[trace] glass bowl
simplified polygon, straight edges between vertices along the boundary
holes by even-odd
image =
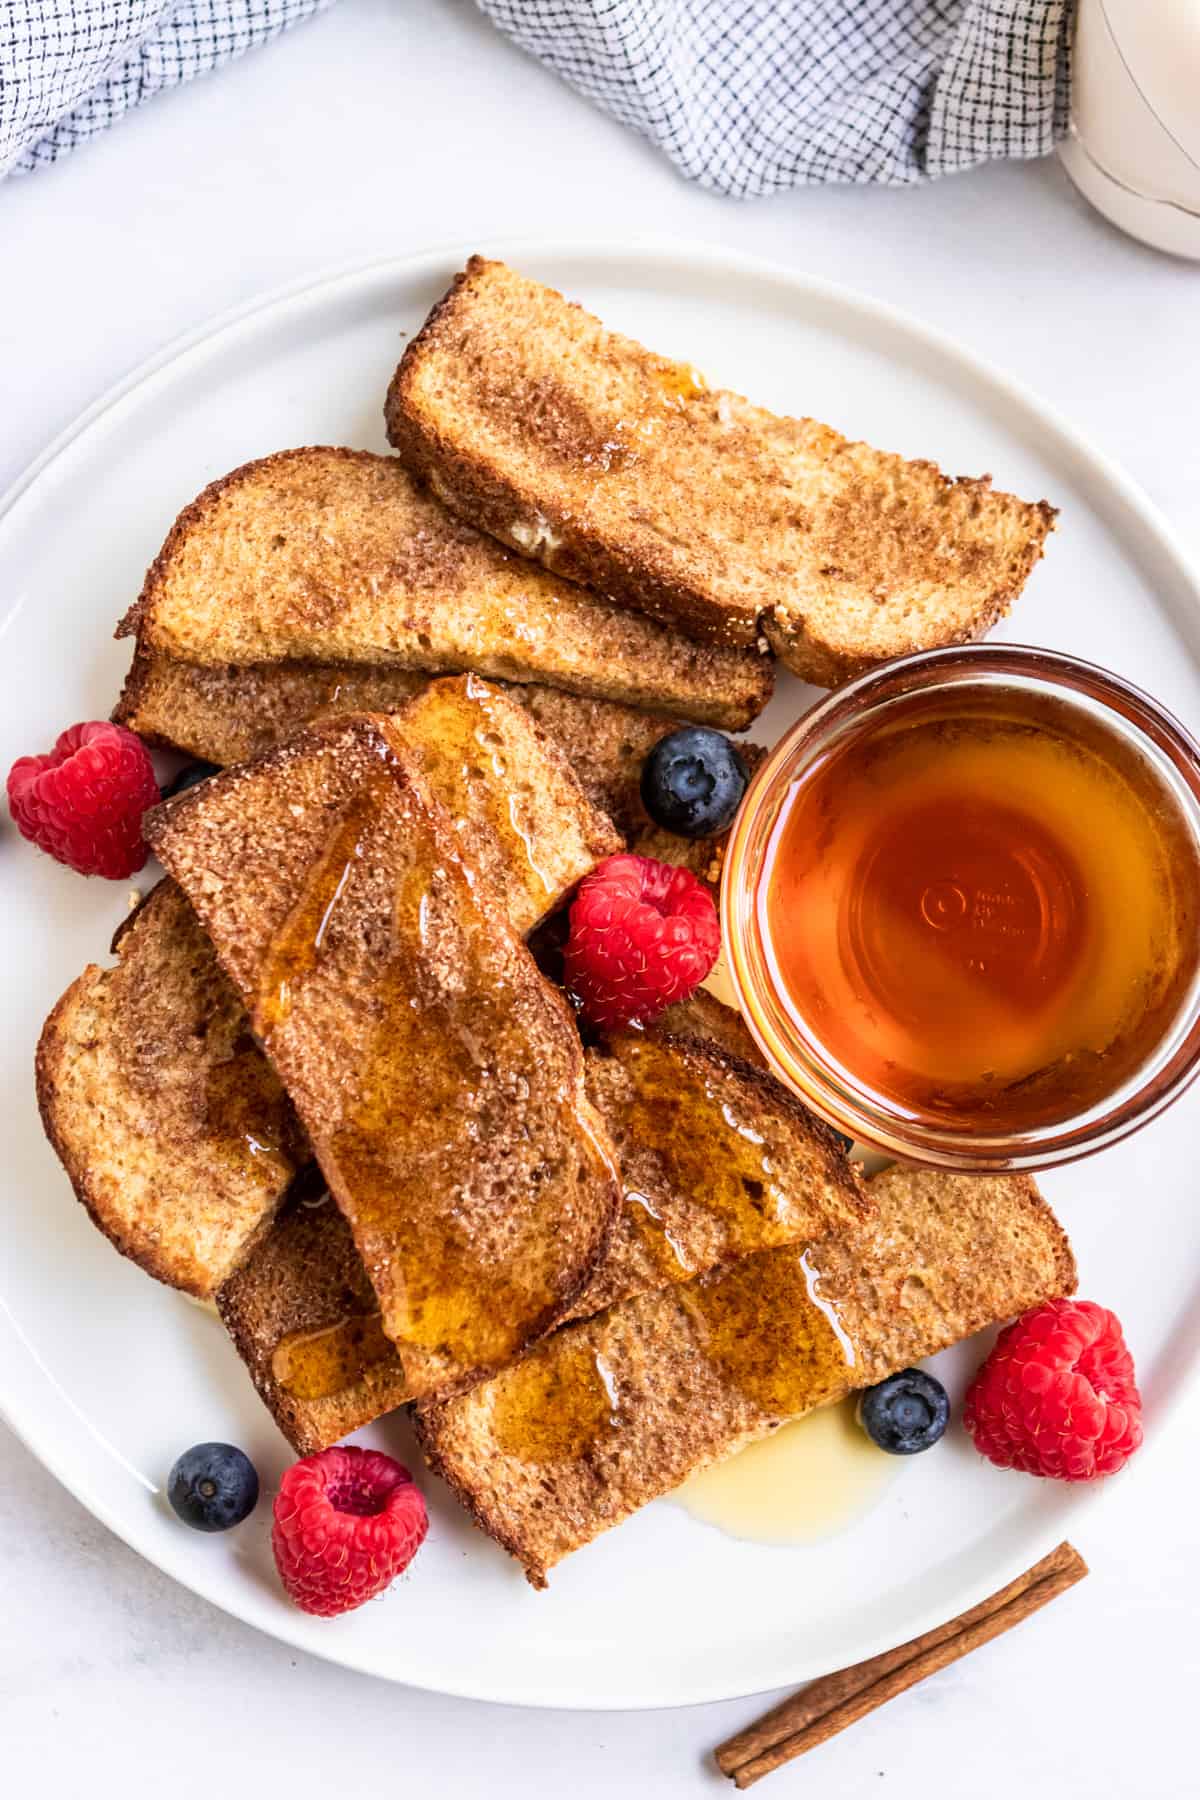
[[[1062,1116],[1021,1118],[1019,1101],[1005,1102],[987,1119],[961,1117],[909,1105],[834,1055],[782,982],[772,950],[766,899],[778,842],[796,794],[831,758],[870,739],[886,723],[894,734],[900,708],[922,708],[927,700],[952,718],[956,707],[992,703],[997,688],[1014,708],[1052,705],[1095,741],[1108,740],[1114,760],[1135,758],[1172,812],[1171,832],[1200,871],[1200,750],[1183,728],[1152,699],[1110,672],[1055,653],[1025,646],[974,645],[910,656],[881,666],[816,704],[782,739],[752,781],[731,831],[723,868],[721,900],[724,946],[732,985],[748,1026],[776,1074],[821,1118],[855,1142],[911,1164],[981,1172],[1038,1169],[1081,1158],[1135,1131],[1175,1100],[1200,1069],[1200,952],[1181,976],[1178,996],[1137,1053],[1136,1067],[1118,1068],[1110,1091],[1100,1078],[1088,1100]],[[1200,933],[1200,923],[1190,905],[1183,916]]]

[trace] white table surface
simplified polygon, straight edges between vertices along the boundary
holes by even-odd
[[[1200,556],[1200,269],[1168,261],[1119,237],[1079,202],[1055,162],[990,169],[919,191],[815,190],[750,204],[728,203],[682,183],[665,162],[507,44],[464,0],[343,0],[337,9],[205,81],[159,99],[54,169],[0,186],[0,488],[102,390],[175,335],[260,292],[335,265],[449,241],[534,233],[674,233],[757,252],[904,306],[1031,383],[1133,472]],[[684,1796],[729,1791],[705,1760],[711,1746],[763,1709],[766,1699],[655,1714],[569,1715],[486,1707],[403,1690],[311,1661],[260,1636],[173,1585],[102,1529],[0,1427],[0,1737],[8,1793],[210,1796],[270,1782],[291,1799],[389,1790],[426,1797],[535,1794]],[[1038,1619],[929,1682],[773,1780],[766,1792],[852,1796],[1170,1800],[1194,1793],[1200,1466],[1193,1416],[1120,1482],[1081,1544],[1094,1576]],[[1196,1184],[1181,1170],[1183,1203]]]

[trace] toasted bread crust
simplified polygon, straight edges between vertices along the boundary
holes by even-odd
[[[136,651],[112,717],[155,747],[179,751],[223,767],[264,754],[306,723],[352,711],[399,712],[433,677],[411,671],[362,665],[277,663],[246,666],[209,667]],[[624,838],[648,823],[638,794],[642,765],[656,743],[683,723],[611,701],[593,699],[540,685],[497,682],[491,684],[522,705],[565,754],[587,799],[609,815]]]
[[[468,670],[512,682],[549,682],[573,692],[741,730],[769,700],[774,678],[768,657],[702,646],[592,594],[545,576],[454,517],[415,484],[396,458],[336,447],[309,446],[259,459],[214,482],[180,514],[146,576],[141,594],[118,628],[117,636],[136,634],[142,649],[212,666],[269,662],[347,662],[441,673]]]
[[[90,964],[62,995],[45,1022],[35,1053],[35,1088],[43,1128],[72,1185],[73,1191],[95,1225],[116,1249],[154,1279],[207,1301],[214,1291],[212,1280],[202,1273],[192,1258],[182,1265],[173,1252],[165,1251],[150,1233],[135,1230],[111,1213],[108,1196],[87,1164],[79,1162],[71,1135],[62,1122],[62,1101],[59,1078],[75,1050],[74,1020],[78,1008],[87,1004],[105,971]]]
[[[425,1455],[483,1528],[522,1562],[532,1585],[542,1587],[553,1564],[700,1469],[722,1460],[790,1418],[866,1385],[1048,1298],[1074,1291],[1075,1268],[1067,1238],[1032,1182],[1026,1177],[970,1177],[892,1168],[868,1182],[875,1213],[850,1231],[838,1225],[808,1245],[768,1250],[685,1285],[623,1303],[536,1346],[516,1367],[458,1399],[418,1407],[417,1424]],[[597,1366],[602,1362],[610,1404],[598,1430],[557,1455],[525,1456],[499,1433],[497,1422],[514,1386],[534,1380],[545,1394],[565,1392],[571,1368]],[[778,1294],[811,1292],[815,1277],[822,1306],[831,1308],[852,1348],[852,1362],[822,1373],[809,1404],[768,1401],[776,1368],[787,1367],[788,1333],[779,1334]],[[732,1341],[740,1359],[729,1365],[714,1325],[727,1284],[735,1297],[734,1318],[753,1320]]]
[[[687,370],[619,335],[557,293],[481,257],[473,257],[407,348],[384,405],[390,442],[448,507],[527,556],[708,642],[747,646],[764,638],[794,672],[819,685],[837,685],[888,657],[977,638],[1008,610],[1040,556],[1056,509],[991,491],[989,478],[946,478],[930,461],[907,461],[849,441],[816,421],[779,418],[729,392],[709,391]]]

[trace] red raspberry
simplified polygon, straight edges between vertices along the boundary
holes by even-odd
[[[633,1022],[649,1022],[667,1006],[690,996],[712,969],[720,948],[720,923],[710,893],[688,870],[626,853],[608,858],[582,883],[570,910],[570,932],[564,958],[564,982],[579,1000],[584,1015],[596,1025],[613,1027]]]
[[[330,1618],[352,1609],[383,1592],[409,1565],[426,1536],[428,1520],[423,1497],[406,1468],[384,1453],[341,1445],[304,1458],[286,1472],[274,1503],[273,1550],[283,1586],[295,1604],[308,1613]]]
[[[8,774],[7,789],[11,814],[21,834],[60,861],[84,875],[98,874],[113,879],[127,878],[142,868],[149,853],[140,833],[143,811],[159,802],[160,794],[150,757],[140,739],[124,727],[105,722],[79,723],[61,734],[50,754],[18,758]]]
[[[1093,1302],[1061,1299],[1036,1307],[1004,1330],[972,1382],[964,1401],[963,1422],[981,1454],[1001,1467],[1069,1481],[1086,1481],[1119,1471],[1142,1442],[1141,1404],[1133,1363],[1116,1316]]]

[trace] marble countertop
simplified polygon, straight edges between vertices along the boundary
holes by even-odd
[[[925,190],[815,190],[739,206],[685,185],[666,163],[501,39],[466,0],[342,0],[337,8],[215,76],[154,102],[54,169],[0,186],[0,489],[103,389],[176,335],[267,289],[342,263],[476,237],[666,232],[761,254],[905,307],[1028,382],[1135,475],[1200,557],[1200,269],[1169,261],[1118,236],[1078,200],[1056,162],[987,169]],[[767,1699],[661,1713],[572,1715],[482,1706],[396,1688],[307,1659],[253,1632],[172,1584],[105,1531],[0,1427],[0,1528],[6,1583],[0,1638],[0,1735],[11,1792],[212,1796],[215,1787],[275,1781],[290,1800],[388,1787],[424,1797],[571,1792],[581,1800],[621,1791],[670,1799],[724,1790],[705,1757],[715,1743],[765,1708]],[[1200,1670],[1195,1620],[1200,1574],[1197,1420],[1185,1416],[1086,1528],[1092,1578],[1033,1622],[955,1666],[779,1776],[765,1792],[840,1796],[1117,1796],[1177,1800],[1195,1793],[1193,1708]]]

